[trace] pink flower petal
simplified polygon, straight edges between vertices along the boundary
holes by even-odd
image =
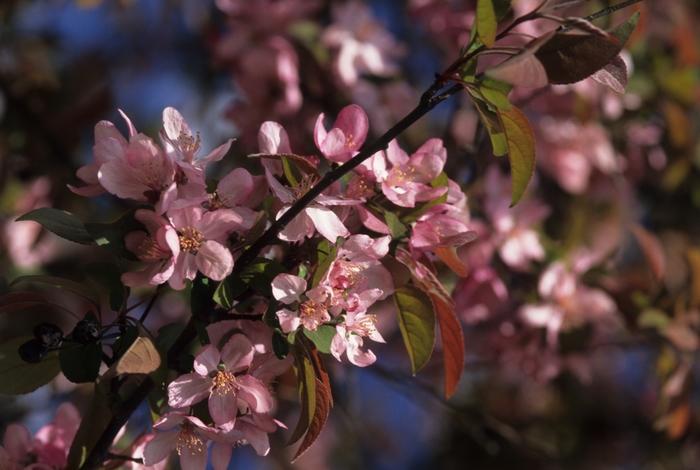
[[[222,393],[215,391],[209,396],[208,405],[209,412],[216,425],[226,430],[229,430],[233,428],[238,410],[236,399],[236,395],[232,392]]]
[[[174,451],[177,441],[179,430],[175,429],[167,432],[158,432],[152,440],[146,444],[143,453],[144,465],[151,466],[167,458],[170,453]]]
[[[211,448],[211,463],[214,469],[215,470],[227,470],[229,464],[232,456],[233,448],[230,444],[223,443],[219,442],[215,442]]]
[[[315,228],[320,234],[333,243],[335,243],[338,237],[348,237],[350,233],[335,213],[331,210],[325,207],[317,206],[309,206],[304,211],[312,221]]]
[[[222,280],[231,273],[234,263],[233,258],[229,250],[216,241],[208,240],[201,244],[196,256],[196,262],[198,270],[211,279],[218,281]]]
[[[238,397],[249,404],[252,410],[257,413],[269,413],[272,409],[274,405],[274,401],[270,392],[263,382],[256,378],[250,375],[244,375],[237,378],[241,387],[238,393]]]
[[[204,347],[197,355],[194,360],[193,367],[196,373],[206,378],[211,373],[218,370],[218,366],[221,359],[221,355],[219,351],[215,346],[210,344]]]
[[[273,297],[282,303],[289,304],[299,300],[300,295],[305,292],[307,285],[306,281],[301,277],[285,273],[283,273],[276,276],[272,281],[271,285]]]
[[[168,404],[175,408],[181,408],[188,407],[202,400],[208,396],[212,386],[212,382],[210,378],[202,376],[196,373],[190,373],[179,377],[168,385]]]
[[[227,342],[222,349],[221,354],[222,360],[226,366],[226,370],[232,372],[239,372],[246,369],[251,365],[255,351],[253,345],[247,337],[241,334],[234,334]]]

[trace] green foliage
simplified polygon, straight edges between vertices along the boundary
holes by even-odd
[[[415,374],[426,365],[432,354],[435,340],[435,314],[429,297],[420,290],[412,286],[408,285],[396,290],[393,297],[397,310],[400,330],[411,363],[412,373]]]
[[[508,147],[508,156],[511,168],[512,190],[512,205],[515,205],[522,197],[534,173],[535,165],[535,140],[534,133],[525,115],[514,107],[509,110],[499,111],[499,115],[504,131]]]
[[[79,428],[75,437],[72,443],[68,457],[68,464],[67,468],[74,469],[78,469],[84,464],[87,457],[95,446],[105,430],[106,430],[113,416],[110,399],[108,393],[105,389],[105,384],[95,384],[94,391],[89,407],[84,414]]]
[[[325,354],[329,354],[332,340],[336,334],[336,330],[333,326],[327,325],[320,325],[314,332],[303,328],[304,335],[311,340],[319,351]]]
[[[18,348],[33,337],[26,336],[6,341],[0,347],[0,394],[7,395],[16,395],[29,393],[51,381],[60,371],[60,367],[57,354],[52,351],[38,363],[29,363],[22,360],[18,353]]]
[[[475,26],[476,24],[477,33],[484,46],[491,47],[495,41],[496,37],[497,23],[497,19],[493,1],[491,0],[477,0]]]
[[[316,287],[321,281],[335,259],[336,258],[339,246],[331,243],[326,239],[320,241],[317,246],[316,255],[317,260],[310,287]]]
[[[39,223],[46,229],[52,232],[60,237],[77,243],[89,245],[94,243],[93,238],[84,225],[78,218],[69,212],[53,208],[40,208],[32,211],[19,217],[16,221],[34,221]]]

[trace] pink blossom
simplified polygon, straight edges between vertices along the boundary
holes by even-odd
[[[540,277],[538,290],[543,302],[538,304],[526,305],[521,308],[520,315],[526,323],[532,326],[545,328],[547,332],[547,338],[550,345],[556,345],[559,332],[587,323],[607,324],[611,325],[616,322],[615,315],[617,311],[616,305],[612,298],[604,291],[586,286],[580,281],[579,276],[589,268],[589,262],[578,263],[574,258],[569,266],[563,261],[556,261],[548,267]]]
[[[236,211],[231,209],[221,209],[214,211],[206,212],[202,208],[189,206],[181,209],[170,210],[167,214],[171,224],[177,232],[179,241],[179,252],[175,257],[175,264],[173,273],[169,280],[170,286],[176,289],[183,289],[185,280],[193,280],[198,270],[211,279],[219,281],[229,275],[233,267],[233,258],[230,251],[225,245],[227,237],[234,231],[243,231],[251,228],[255,220],[248,220]]]
[[[270,447],[268,434],[276,431],[278,427],[287,428],[282,423],[265,414],[259,414],[255,413],[245,415],[236,420],[234,428],[221,434],[221,438],[237,446],[250,444],[259,456],[265,456],[269,453]],[[231,445],[227,446],[221,445],[212,450],[212,461],[218,461],[221,466],[225,461],[227,465],[230,460],[233,448]],[[216,468],[226,469],[226,465]]]
[[[511,207],[510,183],[507,177],[494,165],[488,169],[485,180],[485,193],[484,209],[494,228],[493,243],[497,245],[499,254],[504,262],[510,267],[517,270],[528,270],[532,261],[540,261],[544,259],[545,253],[539,235],[533,226],[546,218],[549,213],[549,208],[539,200],[532,198],[527,198],[514,207]]]
[[[343,309],[347,312],[364,312],[375,302],[386,298],[394,292],[393,279],[388,270],[381,264],[380,260],[387,255],[391,238],[387,236],[374,239],[366,235],[358,234],[348,238],[338,250],[336,258],[330,265],[326,274],[318,286],[328,288],[324,291],[329,293],[329,304],[333,313],[338,315]]]
[[[343,163],[351,158],[362,146],[366,138],[369,127],[369,123],[367,115],[363,109],[356,105],[349,105],[341,110],[331,130],[327,131],[324,124],[325,115],[322,113],[318,116],[314,131],[314,139],[317,147],[327,159],[339,163]]]
[[[619,158],[611,144],[606,131],[600,125],[593,123],[579,124],[572,121],[550,118],[540,120],[538,143],[541,157],[538,161],[546,172],[550,174],[564,190],[574,194],[582,194],[589,186],[589,182],[596,170],[603,174],[613,174],[621,170]]]
[[[334,7],[333,16],[335,21],[324,33],[322,39],[327,46],[337,51],[335,66],[336,72],[342,83],[347,86],[353,86],[361,75],[366,73],[378,76],[389,76],[398,70],[394,61],[404,52],[402,48],[395,40],[373,17],[368,7],[360,1],[351,1]]]
[[[167,414],[154,424],[155,436],[146,445],[143,452],[144,465],[152,466],[164,460],[174,451],[178,452],[181,469],[186,470],[201,470],[206,467],[207,459],[207,447],[209,442],[217,438],[218,431],[206,425],[199,419],[179,411],[175,411]],[[215,442],[214,447],[227,444]],[[223,467],[217,467],[218,470]]]
[[[468,214],[448,204],[439,204],[427,210],[412,227],[409,243],[412,248],[422,250],[433,250],[439,247],[458,247],[476,239],[476,232],[470,230],[468,223],[469,219]]]
[[[22,221],[9,220],[0,222],[0,238],[5,246],[4,252],[17,267],[25,269],[32,269],[55,258],[59,254],[60,241],[55,237],[42,237],[43,230],[41,225],[31,221]],[[20,195],[14,205],[14,213],[19,215],[41,207],[48,207],[52,204],[50,199],[51,185],[49,178],[40,177],[21,188]]]
[[[91,163],[78,169],[77,174],[78,178],[86,184],[81,187],[68,186],[75,193],[84,196],[90,197],[102,194],[105,190],[99,180],[99,171],[102,165],[109,162],[124,159],[130,143],[125,139],[113,123],[105,120],[100,122],[95,126],[94,135],[95,143],[93,149],[93,153],[94,161]],[[137,133],[133,125],[127,116],[120,109],[119,112],[128,126],[130,139],[134,137]]]
[[[288,333],[296,330],[301,326],[310,331],[315,331],[320,325],[331,320],[331,316],[328,310],[328,300],[329,296],[326,288],[321,285],[307,291],[307,284],[304,279],[294,275],[283,273],[276,276],[272,282],[272,294],[276,300],[286,305],[298,303],[298,308],[294,310],[284,308],[276,312],[283,332]],[[305,299],[301,300],[303,294]]]
[[[134,443],[131,448],[131,457],[135,459],[144,460],[144,452],[147,445],[155,438],[157,434],[153,433],[141,435]],[[127,462],[125,468],[131,470],[166,470],[168,463],[168,459],[164,459],[151,465],[145,465],[135,462]]]
[[[198,199],[206,196],[206,188],[205,173],[207,165],[221,160],[229,150],[232,142],[230,139],[204,156],[198,156],[201,144],[199,134],[194,134],[180,112],[176,108],[168,107],[163,110],[163,128],[160,134],[165,151],[171,161],[177,165],[176,179],[178,184],[178,198]]]
[[[24,426],[17,424],[10,424],[6,429],[0,449],[0,467],[4,470],[19,470],[23,469],[42,470],[52,470],[66,467],[68,455],[73,440],[80,424],[80,418],[75,407],[69,403],[63,403],[58,409],[53,422],[40,428],[33,439],[28,431]]]
[[[391,141],[385,153],[388,160],[393,166],[385,173],[374,174],[381,183],[382,191],[387,198],[396,205],[403,207],[415,207],[416,202],[427,201],[434,199],[446,193],[448,188],[442,187],[432,188],[430,184],[442,171],[447,157],[445,147],[440,139],[430,139],[425,143],[414,153],[410,157],[400,148],[395,140]]]
[[[286,241],[299,241],[313,236],[317,231],[331,242],[335,243],[337,238],[349,236],[349,232],[336,213],[328,207],[333,206],[346,206],[358,204],[362,201],[344,199],[321,194],[310,204],[305,207],[279,234],[279,238]],[[278,219],[290,208],[295,201],[309,190],[316,181],[311,175],[307,175],[296,188],[287,188],[276,179],[275,174],[281,174],[281,168],[278,163],[269,159],[263,159],[268,186],[283,205],[276,215]],[[261,151],[266,154],[291,153],[288,136],[283,127],[277,123],[267,121],[261,127],[258,136]]]
[[[453,292],[453,297],[455,304],[455,310],[466,324],[475,324],[490,319],[503,310],[507,303],[509,296],[506,286],[494,269],[488,266],[482,266],[472,270],[466,278],[460,280]]]
[[[137,258],[146,264],[145,268],[139,271],[122,274],[122,281],[125,285],[133,287],[148,285],[158,285],[167,282],[172,276],[175,270],[175,260],[180,256],[180,242],[178,233],[168,222],[165,218],[150,210],[140,209],[135,212],[134,218],[145,225],[147,232],[139,231],[128,233],[125,238],[125,245],[128,250],[135,254]]]
[[[252,411],[256,413],[266,413],[272,410],[273,398],[264,383],[247,372],[252,363],[255,352],[253,345],[245,335],[235,333],[220,350],[213,345],[207,345],[196,357],[194,363],[194,372],[180,377],[168,385],[168,404],[176,408],[188,407],[203,400],[208,397],[209,411],[215,423],[223,429],[230,430],[234,425],[239,409]]]
[[[359,367],[365,367],[372,364],[376,361],[376,355],[370,350],[363,349],[364,338],[368,338],[376,342],[385,343],[383,338],[376,328],[376,316],[364,312],[356,313],[350,312],[345,315],[342,323],[336,325],[336,334],[333,339],[331,345],[331,354],[339,361],[341,361],[341,356],[345,353],[349,361],[353,364]]]

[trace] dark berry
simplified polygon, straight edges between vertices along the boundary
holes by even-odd
[[[35,326],[33,331],[35,338],[42,342],[47,347],[50,349],[55,349],[61,346],[63,339],[63,331],[57,326],[50,323],[42,323]]]
[[[23,344],[18,348],[18,352],[21,359],[29,363],[38,363],[45,357],[49,350],[39,339],[31,339]]]
[[[84,344],[95,342],[100,336],[100,325],[94,317],[88,316],[77,323],[71,335],[73,341]]]

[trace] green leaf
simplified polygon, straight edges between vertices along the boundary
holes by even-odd
[[[512,106],[509,100],[508,95],[512,88],[510,84],[493,79],[489,77],[485,77],[480,84],[479,90],[486,101],[499,110],[509,110]]]
[[[635,29],[639,21],[640,17],[640,12],[638,11],[632,15],[625,21],[616,27],[616,28],[610,32],[614,36],[622,43],[622,45],[626,44],[629,38]]]
[[[534,133],[525,115],[517,107],[513,107],[509,110],[499,111],[499,117],[502,123],[508,146],[508,156],[511,169],[512,191],[512,205],[515,205],[522,197],[534,173],[535,165],[535,140]]]
[[[135,231],[145,231],[144,225],[134,218],[134,211],[129,211],[113,222],[107,223],[86,223],[85,227],[97,245],[101,246],[108,249],[113,253],[118,256],[129,259],[136,260],[135,256],[130,251],[126,249],[124,242],[126,234]]]
[[[337,256],[338,246],[330,243],[329,241],[324,239],[317,244],[317,258],[316,267],[312,278],[311,287],[316,287],[321,281]]]
[[[123,332],[120,337],[116,340],[112,346],[113,356],[115,359],[120,357],[123,355],[139,336],[139,332],[137,327],[128,323],[125,327]]]
[[[97,343],[79,344],[66,342],[59,353],[60,368],[68,380],[74,383],[82,383],[93,382],[99,374],[99,370],[102,358],[102,352],[101,345]]]
[[[402,223],[398,216],[391,210],[385,210],[384,213],[384,218],[386,223],[389,228],[392,238],[397,239],[401,238],[406,234],[408,230],[406,226]]]
[[[16,221],[34,221],[39,223],[46,229],[52,232],[60,237],[77,243],[89,245],[94,244],[93,238],[87,230],[84,224],[75,216],[69,212],[53,208],[40,208],[32,211],[19,217]]]
[[[492,0],[477,0],[476,15],[476,25],[478,36],[485,46],[490,47],[494,44],[496,38],[497,20],[493,2]]]
[[[407,285],[396,290],[394,294],[394,300],[397,310],[400,330],[410,359],[412,371],[414,375],[426,365],[432,354],[435,340],[435,315],[430,298],[420,290],[412,286]]]
[[[49,353],[40,363],[28,363],[22,360],[18,353],[18,348],[33,337],[25,336],[6,341],[0,346],[0,394],[7,395],[16,395],[29,393],[51,381],[60,371],[60,367],[57,354],[53,352]]]
[[[638,318],[637,323],[640,328],[648,328],[662,331],[671,323],[671,319],[663,311],[652,308],[644,310]]]
[[[326,354],[330,354],[330,349],[331,343],[336,334],[336,330],[333,326],[327,325],[321,325],[314,331],[303,329],[305,336],[311,340],[319,351]]]
[[[285,177],[289,183],[293,187],[297,187],[301,179],[301,175],[298,169],[294,167],[290,159],[286,157],[281,157],[281,161]]]
[[[89,407],[84,414],[78,430],[72,443],[68,457],[68,464],[66,468],[77,469],[81,467],[109,424],[113,417],[109,396],[104,386],[100,384],[96,384],[94,388],[94,393]]]
[[[480,116],[482,122],[489,135],[494,156],[502,156],[508,154],[508,146],[503,127],[497,113],[490,108],[488,103],[479,97],[472,94],[474,104]]]

